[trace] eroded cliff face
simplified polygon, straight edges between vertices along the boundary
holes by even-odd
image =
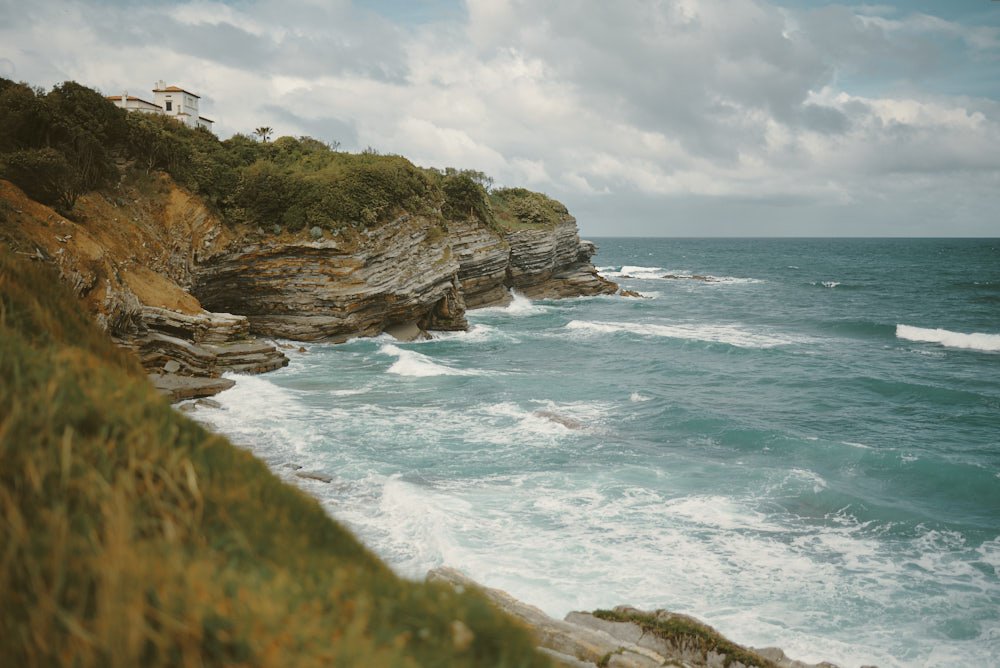
[[[474,221],[461,221],[448,223],[448,239],[458,264],[458,280],[467,308],[471,309],[489,306],[504,305],[510,302],[510,294],[506,282],[511,250],[510,245],[499,233]]]
[[[178,187],[166,175],[152,175],[112,194],[91,193],[80,200],[72,221],[29,199],[14,186],[0,180],[0,214],[5,218],[1,239],[19,253],[56,265],[102,326],[121,343],[134,349],[156,382],[175,399],[207,395],[232,384],[219,376],[226,371],[257,373],[282,367],[288,360],[272,342],[253,341],[252,335],[307,341],[337,341],[387,332],[409,338],[427,331],[466,329],[466,309],[507,304],[513,289],[533,298],[557,298],[616,293],[618,286],[600,277],[590,261],[597,248],[578,237],[575,220],[568,216],[556,224],[512,230],[491,227],[473,219],[447,222],[434,212],[421,216],[402,215],[393,221],[365,230],[346,229],[335,235],[318,229],[271,234],[259,229],[225,227],[200,200]]]
[[[579,239],[575,221],[571,217],[552,228],[502,233],[474,221],[449,222],[443,233],[437,221],[404,215],[391,223],[348,237],[311,239],[306,234],[238,237],[212,255],[203,257],[195,272],[192,291],[208,309],[246,315],[255,334],[306,341],[342,341],[353,337],[374,335],[404,325],[421,330],[453,330],[466,329],[465,309],[508,304],[512,288],[534,298],[556,298],[616,293],[617,285],[599,277],[590,260],[597,247]]]
[[[465,308],[457,277],[459,264],[445,236],[428,221],[404,216],[390,225],[368,231],[349,241],[334,239],[308,240],[286,236],[246,243],[238,240],[200,265],[192,290],[208,308],[245,314],[256,334],[306,341],[342,341],[352,337],[376,335],[396,325],[415,324],[419,329],[449,330],[466,329]]]
[[[506,238],[511,248],[507,285],[531,298],[560,298],[617,293],[618,285],[598,275],[596,268],[592,265],[591,259],[598,249],[593,243],[579,240],[575,218],[567,218],[551,229],[539,230],[520,230],[509,233]]]
[[[248,319],[224,313],[210,313],[186,289],[201,255],[227,233],[200,201],[178,188],[164,177],[152,177],[143,189],[124,187],[118,195],[87,194],[77,203],[73,221],[32,200],[10,183],[0,180],[0,239],[18,254],[55,265],[64,281],[68,283],[97,321],[118,343],[135,351],[158,388],[175,400],[211,395],[234,384],[220,376],[227,371],[256,373],[278,369],[289,361],[274,345],[250,339]]]
[[[459,282],[468,309],[509,304],[511,289],[533,298],[562,298],[617,293],[618,286],[598,275],[590,260],[597,250],[593,243],[580,240],[575,219],[569,217],[551,228],[514,230],[500,233],[474,222],[449,223],[449,240],[459,261]]]

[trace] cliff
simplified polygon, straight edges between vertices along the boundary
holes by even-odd
[[[224,372],[259,373],[282,367],[288,360],[273,343],[253,339],[257,336],[332,342],[382,333],[466,329],[466,309],[508,304],[512,288],[534,298],[556,298],[616,293],[617,286],[599,276],[590,261],[597,248],[579,238],[574,218],[563,212],[554,221],[529,228],[485,224],[473,216],[448,221],[431,205],[418,215],[403,213],[389,221],[367,227],[287,231],[283,228],[226,224],[199,199],[162,174],[131,176],[114,194],[90,193],[78,199],[72,220],[32,200],[11,183],[0,180],[0,214],[6,222],[1,238],[16,252],[54,265],[104,329],[124,345],[136,351],[155,383],[175,400],[212,394],[232,384],[220,377]]]
[[[173,185],[167,177],[156,177],[139,187],[127,188],[117,197],[93,192],[79,199],[72,220],[30,199],[14,185],[0,179],[0,240],[16,253],[53,266],[94,318],[118,343],[135,351],[156,386],[175,401],[214,394],[231,386],[233,381],[220,378],[226,371],[257,373],[277,369],[287,364],[287,357],[272,345],[252,339],[246,317],[208,311],[187,291],[203,251],[225,233],[201,201]]]
[[[375,335],[399,325],[414,325],[422,331],[466,329],[465,309],[507,304],[513,288],[535,298],[557,298],[616,293],[618,286],[598,276],[590,260],[597,248],[579,239],[575,221],[570,217],[551,228],[503,233],[470,220],[442,223],[423,217],[403,215],[390,223],[352,237],[329,237],[324,231],[309,235],[255,235],[251,241],[240,237],[215,254],[204,256],[196,270],[192,292],[208,308],[247,315],[254,334],[308,341],[342,341],[353,337]]]

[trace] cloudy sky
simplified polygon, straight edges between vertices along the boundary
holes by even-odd
[[[368,147],[405,155],[418,164],[480,169],[505,185],[526,185],[565,201],[587,235],[728,236],[809,235],[1000,236],[1000,2],[993,0],[893,0],[879,4],[835,4],[818,0],[326,0],[139,1],[105,0],[0,0],[0,75],[46,87],[70,78],[108,93],[146,96],[158,78],[202,95],[202,114],[214,119],[220,137],[270,124],[278,134],[309,135],[355,151]]]

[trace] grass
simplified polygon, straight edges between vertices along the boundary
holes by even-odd
[[[563,204],[540,193],[527,190],[523,188],[504,188],[493,191],[490,196],[492,209],[499,225],[509,231],[532,229],[550,229],[559,223],[569,218],[568,211]]]
[[[318,503],[274,477],[260,461],[175,412],[148,385],[134,357],[113,345],[81,311],[77,302],[46,266],[19,260],[0,247],[0,656],[5,666],[541,666],[549,663],[534,651],[528,633],[473,592],[458,594],[448,588],[401,581],[324,512]]]
[[[774,663],[755,653],[730,641],[709,626],[684,615],[659,616],[634,610],[597,610],[592,613],[595,617],[608,621],[635,623],[646,632],[662,639],[678,647],[694,649],[706,658],[710,652],[724,655],[723,665],[727,667],[736,662],[761,668],[778,668]]]

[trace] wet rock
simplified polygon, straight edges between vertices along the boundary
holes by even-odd
[[[501,590],[481,586],[453,568],[437,568],[427,573],[427,581],[447,584],[459,591],[478,589],[498,607],[526,624],[533,634],[541,652],[550,657],[555,665],[570,668],[597,666],[625,668],[650,668],[667,665],[688,668],[837,668],[832,663],[808,664],[790,659],[779,649],[752,650],[733,643],[708,626],[691,617],[662,610],[647,612],[624,606],[598,613],[570,612],[564,620],[553,619],[537,608],[520,602]]]
[[[230,379],[184,376],[173,374],[155,374],[149,374],[150,380],[158,391],[170,398],[171,402],[177,402],[197,398],[211,396],[232,387],[236,383]]]
[[[430,338],[429,334],[421,329],[416,323],[399,323],[388,326],[384,331],[400,341],[405,342],[410,342],[418,340],[425,340]]]
[[[544,410],[533,411],[533,415],[543,418],[572,430],[580,430],[585,428],[585,425],[579,420],[550,411]]]
[[[579,240],[575,218],[568,217],[551,229],[529,230],[520,230],[509,233],[506,237],[511,249],[507,283],[512,288],[531,298],[558,298],[612,294],[618,291],[618,285],[600,276],[590,260],[597,251],[595,243]]]
[[[332,477],[321,473],[302,471],[296,471],[295,474],[298,477],[303,479],[312,480],[329,484],[333,481]]]

